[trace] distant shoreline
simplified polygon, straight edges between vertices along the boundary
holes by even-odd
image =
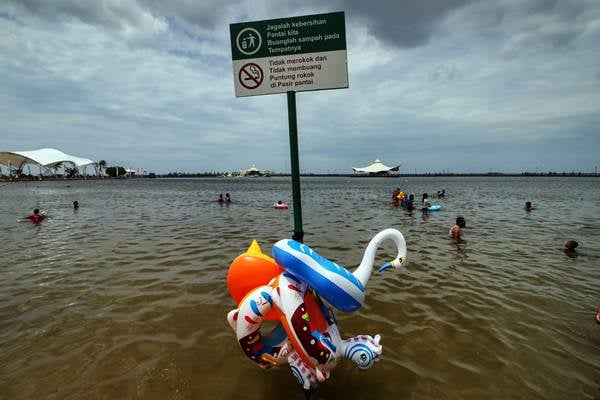
[[[301,173],[300,177],[336,177],[359,178],[392,178],[415,177],[599,177],[600,174],[592,172],[588,173],[580,172],[555,172],[533,173],[526,172],[520,173],[508,173],[493,172],[489,173],[432,173],[402,174],[377,175],[355,174],[316,173]],[[216,178],[223,177],[223,174],[211,173],[199,173],[195,174],[187,173],[171,174],[155,175],[160,178],[180,178],[203,177],[214,177]],[[291,173],[272,173],[268,176],[261,177],[291,177]],[[252,179],[255,177],[240,177],[239,179]],[[235,178],[227,178],[230,179],[237,179]]]
[[[425,178],[452,177],[542,177],[546,178],[559,177],[586,177],[591,178],[600,177],[599,173],[591,172],[587,173],[583,172],[554,172],[532,173],[527,172],[519,173],[508,173],[492,172],[490,173],[430,173],[375,175],[353,174],[311,173],[301,173],[300,177],[333,177],[356,178],[389,178],[387,179],[416,177]],[[177,173],[145,175],[126,177],[104,177],[90,176],[84,177],[80,176],[64,178],[51,176],[40,179],[38,176],[27,176],[16,179],[9,179],[5,176],[0,176],[0,182],[6,183],[17,182],[56,181],[91,180],[116,180],[166,178],[174,179],[197,178],[225,178],[223,173]],[[291,177],[290,173],[272,173],[267,176],[249,177],[227,177],[226,179],[230,180],[263,178],[276,177]]]

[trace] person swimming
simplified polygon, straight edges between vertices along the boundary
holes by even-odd
[[[278,200],[273,206],[274,208],[283,209],[287,209],[288,207],[288,205],[280,200]]]
[[[45,219],[45,214],[41,213],[40,212],[37,208],[33,210],[33,214],[30,215],[24,218],[29,220],[33,223],[38,223]]]
[[[565,243],[565,251],[574,251],[578,246],[578,242],[574,240],[567,240]]]
[[[595,315],[595,319],[596,323],[600,324],[600,307],[598,307],[596,317]]]
[[[78,201],[73,201],[73,207],[74,209],[78,209],[79,208],[79,204]]]
[[[225,202],[230,203],[232,201],[229,193],[226,193],[225,198]]]
[[[529,212],[535,209],[533,208],[535,207],[533,207],[531,202],[529,201],[528,200],[525,204],[524,209],[525,211]]]
[[[219,198],[217,200],[218,203],[224,203],[225,201],[224,197],[223,199],[223,195],[222,192],[219,196]]]

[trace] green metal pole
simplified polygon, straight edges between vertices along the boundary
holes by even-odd
[[[292,184],[294,223],[294,232],[291,238],[302,243],[304,234],[302,226],[301,192],[300,185],[300,175],[298,149],[297,130],[296,97],[294,91],[287,91],[289,131]]]

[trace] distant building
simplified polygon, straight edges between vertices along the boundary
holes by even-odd
[[[243,170],[241,174],[244,176],[264,176],[266,172],[257,168],[256,168],[255,164],[252,164],[252,167],[248,169],[244,170]]]
[[[382,163],[379,159],[375,159],[371,165],[364,167],[352,167],[353,171],[355,172],[378,176],[384,175],[388,175],[390,171],[399,171],[401,164],[393,167],[390,167]]]

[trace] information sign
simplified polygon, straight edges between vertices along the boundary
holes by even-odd
[[[231,24],[230,28],[235,94],[238,97],[282,93],[290,91],[305,91],[344,88],[348,87],[347,59],[344,11],[331,13]]]

